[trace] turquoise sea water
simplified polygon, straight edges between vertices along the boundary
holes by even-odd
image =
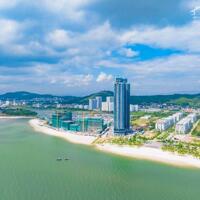
[[[0,120],[0,200],[200,200],[200,170],[194,169],[183,169],[155,163],[151,162],[130,159],[103,153],[95,150],[93,148],[80,145],[71,144],[61,139],[44,135],[33,131],[29,126],[27,120]],[[67,157],[71,160],[58,162],[56,158],[60,156]]]

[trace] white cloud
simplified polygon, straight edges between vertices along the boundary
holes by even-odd
[[[191,73],[200,74],[200,69],[199,65],[200,61],[200,56],[198,55],[189,55],[185,54],[187,55],[173,55],[168,57],[155,59],[152,60],[142,61],[134,63],[122,63],[114,61],[106,60],[102,61],[98,63],[99,66],[111,68],[119,68],[124,70],[125,71],[129,72],[133,72],[136,74],[145,75],[149,76],[150,75],[158,74],[163,73],[161,74],[170,73]]]
[[[57,47],[65,47],[69,52],[69,46],[72,51],[73,48],[73,53],[78,52],[76,53],[81,53],[86,52],[87,54],[90,50],[93,54],[96,52],[108,50],[104,53],[106,54],[111,48],[111,50],[121,45],[121,42],[118,37],[115,31],[113,31],[111,26],[109,22],[104,22],[104,23],[89,29],[84,32],[74,32],[63,29],[55,29],[48,33],[46,37],[47,45],[49,44],[54,46]],[[81,49],[83,51],[78,51]]]
[[[6,9],[14,7],[19,1],[20,0],[0,0],[0,9]]]
[[[109,21],[104,22],[104,23],[92,28],[84,34],[83,35],[82,40],[92,41],[99,42],[103,42],[103,41],[108,43],[107,45],[111,44],[109,43],[118,40],[118,38],[117,34],[112,28],[109,22]]]
[[[90,3],[95,1],[97,0],[36,0],[32,1],[22,0],[0,0],[0,10],[12,8],[19,5],[28,6],[32,7],[35,9],[41,9],[42,7],[43,12],[48,12],[55,15],[55,17],[62,18],[65,20],[67,19],[73,21],[84,21],[87,14],[86,10],[83,8],[86,6]]]
[[[87,14],[86,10],[83,8],[93,2],[97,0],[36,0],[32,1],[22,0],[0,0],[0,10],[12,8],[20,5],[20,4],[24,6],[31,7],[34,9],[39,9],[39,11],[42,7],[42,11],[45,12],[55,15],[56,18],[59,18],[65,20],[69,20],[75,22],[82,22],[84,21]]]
[[[92,74],[83,75],[83,74],[76,75],[70,74],[72,75],[68,76],[68,78],[65,77],[64,83],[67,87],[71,87],[75,88],[76,87],[81,87],[90,85],[93,80],[93,78],[94,78]]]
[[[16,40],[20,39],[21,35],[20,31],[22,27],[19,23],[13,20],[4,19],[0,19],[0,27],[3,27],[0,30],[0,45],[5,45],[9,43],[15,42]]]
[[[197,92],[199,91],[199,84],[198,84],[200,73],[200,69],[199,65],[200,61],[200,55],[174,55],[168,57],[151,60],[144,61],[133,63],[123,63],[107,60],[106,60],[99,64],[105,67],[114,67],[119,69],[123,71],[123,76],[127,77],[130,82],[134,82],[136,85],[133,86],[132,91],[138,94],[159,94],[181,92],[186,92],[186,93],[190,91]]]
[[[72,39],[70,35],[70,32],[66,31],[62,29],[57,29],[51,32],[47,35],[47,42],[48,42],[54,46],[57,47],[66,47],[66,45],[68,45],[71,41]]]
[[[78,74],[69,72],[67,68],[65,66],[62,70],[59,66],[61,65],[59,64],[35,64],[32,68],[31,73],[39,78],[43,81],[45,81],[51,84],[64,85],[62,86],[74,88],[88,85],[94,80],[94,76],[91,74]]]
[[[146,26],[137,28],[133,28],[130,30],[126,31],[122,34],[121,39],[122,43],[127,43],[134,44],[138,43],[143,44],[154,46],[161,48],[169,48],[186,51],[193,52],[200,52],[200,21],[195,21],[193,22],[180,27],[170,26],[166,26],[168,27],[161,28],[150,26]]]
[[[42,3],[42,6],[52,13],[58,14],[63,16],[71,20],[78,21],[82,21],[85,16],[85,12],[83,8],[83,7],[87,5],[94,0],[52,0],[54,1],[46,0],[38,0],[40,1],[35,4],[37,5],[41,5]]]
[[[62,23],[57,19],[55,20],[57,24],[53,24],[47,28],[43,26],[40,22],[35,22],[42,31],[33,31],[33,27],[29,28],[23,23],[12,20],[4,19],[0,19],[0,27],[5,27],[0,30],[0,48],[12,55],[29,55],[40,58],[44,58],[44,56],[48,56],[44,62],[49,62],[48,58],[55,60],[56,64],[48,65],[40,65],[28,66],[30,72],[27,72],[27,76],[21,75],[20,80],[29,80],[31,84],[30,87],[39,84],[47,88],[46,84],[51,84],[55,92],[58,90],[62,91],[67,87],[76,89],[77,93],[82,91],[81,86],[87,86],[85,92],[89,88],[97,88],[101,86],[101,90],[110,86],[115,74],[122,74],[122,76],[126,76],[131,80],[136,80],[134,87],[138,84],[142,88],[147,88],[148,80],[154,86],[160,82],[155,79],[161,76],[171,84],[176,82],[176,78],[173,73],[184,77],[179,77],[179,81],[183,84],[183,88],[188,86],[182,81],[185,79],[192,81],[190,77],[192,76],[194,81],[198,82],[196,76],[200,74],[199,68],[200,58],[196,53],[200,53],[200,22],[197,21],[180,26],[168,26],[164,27],[146,26],[134,27],[120,30],[114,29],[107,20],[101,24],[94,24],[80,29],[76,27],[72,30],[70,28],[72,22],[84,19],[87,14],[83,7],[94,0],[57,0],[53,1],[45,0],[36,0],[25,4],[41,7],[48,14],[58,16],[63,19]],[[139,62],[135,60],[130,63],[130,58],[137,56],[141,52],[136,52],[130,48],[125,48],[130,45],[141,44],[145,44],[153,47],[175,49],[185,52],[180,55],[175,55],[162,58]],[[105,67],[116,68],[111,70],[114,75],[103,73]],[[121,54],[125,58],[121,59],[116,56],[112,56],[114,51]],[[8,1],[0,1],[0,9],[4,7]],[[16,75],[12,75],[6,79],[14,80]],[[98,69],[100,73],[96,78],[94,75]],[[32,65],[31,61],[27,61],[27,65]],[[170,88],[166,85],[164,89],[168,90]],[[156,89],[152,87],[148,91]],[[18,73],[24,73],[23,70]],[[8,74],[12,74],[9,70]]]
[[[183,2],[183,6],[184,6],[189,9],[194,9],[196,7],[200,6],[200,0],[188,0],[190,1],[186,0],[184,1]]]
[[[113,76],[111,74],[107,74],[103,72],[101,72],[98,76],[96,80],[98,82],[102,82],[109,81],[113,80]]]
[[[0,27],[4,27],[0,29],[0,50],[5,53],[11,55],[25,56],[43,53],[43,55],[47,55],[45,54],[52,55],[53,53],[53,49],[51,50],[49,46],[44,45],[40,42],[38,40],[34,40],[30,39],[31,35],[27,34],[26,31],[30,31],[30,28],[32,28],[33,23],[29,21],[25,21],[19,22],[17,21],[4,18],[0,18]]]
[[[123,48],[121,49],[120,49],[119,53],[123,56],[130,58],[135,57],[139,55],[139,52],[135,51],[134,51],[130,48]]]

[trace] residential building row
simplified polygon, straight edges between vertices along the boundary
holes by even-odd
[[[184,113],[178,112],[180,113],[175,113],[175,114],[166,118],[160,119],[156,122],[155,129],[159,131],[164,131],[175,125],[176,123],[182,119],[184,115],[182,114]]]
[[[191,113],[193,114],[190,114],[186,117],[176,124],[176,126],[175,130],[177,134],[185,134],[189,133],[189,132],[192,128],[194,123],[196,122],[198,118],[197,119],[197,114],[195,113]]]
[[[8,100],[2,101],[4,100],[0,100],[0,108],[5,108],[11,106],[19,106],[26,105],[26,102],[25,101],[21,101],[11,100],[13,101]]]

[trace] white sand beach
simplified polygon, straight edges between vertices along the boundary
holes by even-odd
[[[176,166],[185,167],[191,167],[200,168],[200,159],[195,158],[191,156],[182,156],[171,152],[163,151],[160,149],[153,148],[147,147],[138,147],[122,146],[110,144],[104,144],[102,145],[96,145],[97,149],[103,151],[108,152],[119,155],[124,156],[130,157],[138,159],[154,161],[172,165]]]
[[[2,115],[1,114],[0,119],[30,119],[34,117],[20,116],[8,116],[4,115],[6,116]]]
[[[59,131],[45,125],[44,121],[37,119],[33,119],[29,121],[29,124],[33,127],[35,131],[41,132],[45,134],[62,138],[70,142],[78,144],[91,145],[96,139],[96,137],[92,136],[88,136],[80,135],[76,133],[72,133],[71,131],[65,131],[59,130]]]
[[[96,148],[101,151],[108,152],[110,153],[119,155],[138,159],[147,160],[163,163],[175,166],[184,167],[189,167],[200,168],[200,159],[195,158],[191,156],[182,156],[174,153],[163,151],[160,149],[153,148],[147,147],[138,147],[122,146],[111,144],[96,144],[95,147]],[[80,135],[74,132],[75,133],[59,130],[59,131],[45,125],[45,122],[38,119],[33,119],[29,121],[30,125],[34,128],[34,130],[45,134],[62,138],[70,142],[78,144],[91,145],[96,139],[96,137],[92,136],[88,136]]]

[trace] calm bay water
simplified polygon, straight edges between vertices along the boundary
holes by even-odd
[[[29,126],[27,120],[0,120],[0,199],[5,200],[200,200],[200,170],[188,169],[182,169],[145,161],[140,161],[111,155],[100,152],[88,147],[71,144],[58,138],[50,137],[33,131]],[[55,160],[59,156],[66,156],[71,160],[59,162]]]

